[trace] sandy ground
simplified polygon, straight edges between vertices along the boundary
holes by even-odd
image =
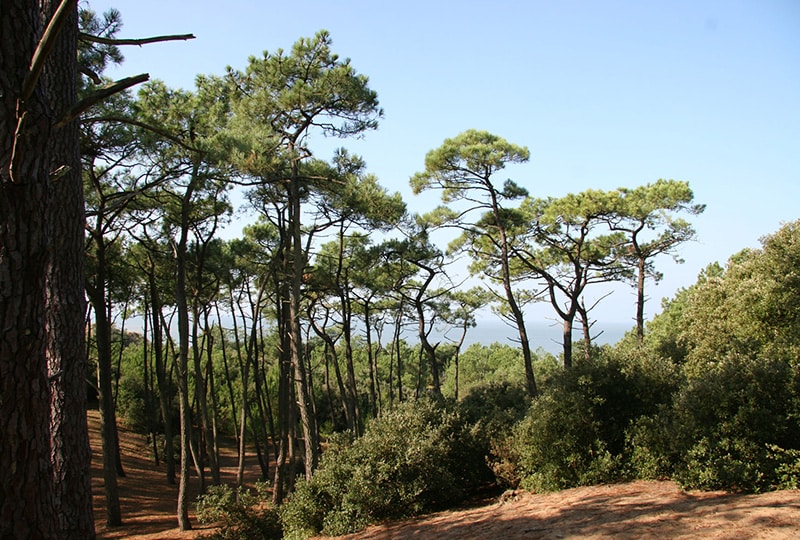
[[[526,492],[506,493],[500,500],[478,507],[442,512],[416,519],[373,526],[359,533],[341,538],[378,540],[431,539],[556,539],[579,538],[651,539],[660,538],[767,539],[800,538],[800,491],[785,491],[754,495],[734,495],[721,492],[684,492],[671,482],[638,482],[572,489],[556,493],[536,494]],[[123,525],[115,528],[106,528],[101,472],[98,413],[90,412],[90,433],[93,451],[93,484],[98,537],[105,539],[195,539],[212,529],[198,523],[191,514],[194,531],[178,531],[175,514],[177,487],[166,484],[164,464],[156,468],[143,438],[121,429],[121,448],[127,477],[119,479]],[[233,451],[225,451],[223,462],[223,480],[233,482],[234,477]],[[254,481],[257,467],[252,457],[248,481]],[[196,496],[198,479],[193,476],[191,500]]]

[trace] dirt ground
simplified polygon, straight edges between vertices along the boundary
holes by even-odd
[[[416,519],[373,526],[359,533],[342,538],[375,540],[434,539],[538,539],[599,538],[636,539],[653,538],[780,539],[800,538],[800,491],[785,491],[754,495],[734,495],[721,492],[684,492],[671,482],[637,482],[580,488],[545,494],[522,492],[509,493],[485,506],[442,512]],[[166,484],[164,465],[155,466],[144,438],[121,428],[121,449],[127,477],[119,479],[123,525],[115,528],[106,528],[101,468],[102,464],[99,437],[99,415],[90,411],[90,435],[93,452],[93,486],[98,537],[105,539],[195,539],[212,530],[198,523],[191,513],[194,530],[183,532],[177,530],[175,512],[178,487]],[[235,476],[235,460],[232,448],[223,454],[223,480],[233,483]],[[254,456],[249,463],[249,483],[255,480],[257,467]],[[194,501],[199,480],[194,476],[190,483],[194,491],[189,495]]]

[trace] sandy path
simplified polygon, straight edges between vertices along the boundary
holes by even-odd
[[[755,495],[732,495],[720,492],[683,492],[672,482],[638,482],[581,488],[546,494],[520,493],[503,501],[488,506],[452,512],[445,512],[405,522],[371,527],[360,533],[344,538],[377,540],[392,539],[500,539],[525,538],[529,539],[600,538],[630,539],[653,538],[703,538],[726,539],[771,538],[800,538],[800,491],[787,491]]]

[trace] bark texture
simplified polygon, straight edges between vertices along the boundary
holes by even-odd
[[[54,130],[49,147],[53,154],[50,167],[51,185],[47,213],[50,247],[46,281],[46,311],[47,355],[51,394],[50,438],[51,442],[51,462],[53,469],[55,513],[59,520],[60,539],[85,539],[94,537],[90,466],[91,452],[88,439],[86,386],[87,368],[84,327],[86,304],[84,293],[84,229],[85,223],[78,126],[74,121]],[[45,69],[42,82],[54,116],[60,119],[77,100],[77,10],[73,6]],[[41,2],[48,16],[56,11],[59,1]],[[61,171],[56,181],[52,176],[54,171]]]
[[[76,101],[77,2],[68,5],[66,22],[55,35],[51,48],[43,50],[42,72],[29,69],[40,39],[59,2],[23,0],[3,0],[0,16],[0,472],[0,538],[94,538],[89,479],[89,454],[85,404],[83,336],[83,205],[77,135],[75,123],[56,128],[60,115]]]

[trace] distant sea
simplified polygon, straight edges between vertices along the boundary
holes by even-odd
[[[469,329],[465,341],[465,346],[475,343],[489,345],[496,342],[513,345],[517,343],[518,335],[516,330],[499,319],[488,318],[479,320],[476,327]],[[535,350],[539,348],[556,355],[562,351],[562,325],[551,321],[533,321],[526,323],[532,349]],[[624,334],[633,328],[633,324],[623,323],[603,323],[597,322],[592,329],[593,342],[597,344],[614,344],[622,338]],[[573,341],[582,339],[582,327],[576,323],[577,328],[573,329]],[[454,339],[458,336],[458,332],[452,332],[447,335]]]

